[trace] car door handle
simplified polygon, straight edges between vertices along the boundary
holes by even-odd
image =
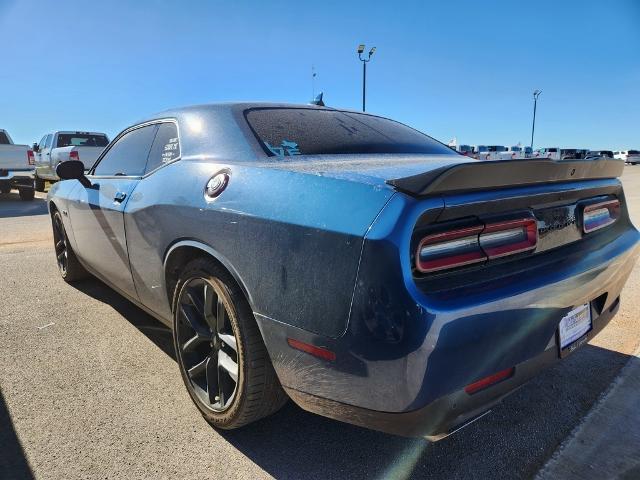
[[[126,192],[118,192],[115,194],[114,201],[114,202],[118,203],[122,203],[125,199],[127,195]]]

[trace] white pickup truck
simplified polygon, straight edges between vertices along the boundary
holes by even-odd
[[[26,145],[15,145],[6,130],[0,129],[0,193],[9,193],[12,188],[18,188],[21,200],[33,200],[34,196],[34,167],[35,161],[33,151]]]
[[[38,144],[34,144],[33,148],[36,154],[35,188],[39,191],[44,191],[46,181],[53,182],[60,180],[54,171],[60,162],[70,160],[80,160],[84,165],[86,170],[92,167],[100,154],[110,141],[104,133],[94,132],[64,131],[58,131],[44,135]]]

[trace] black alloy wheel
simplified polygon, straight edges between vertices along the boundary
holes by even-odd
[[[203,256],[194,259],[185,265],[177,280],[172,303],[174,345],[181,374],[189,395],[206,420],[216,427],[224,429],[235,429],[269,415],[282,407],[288,398],[279,382],[252,311],[243,292],[229,272],[212,258]]]
[[[193,390],[203,405],[215,412],[221,412],[229,408],[235,397],[239,378],[238,351],[236,335],[225,304],[221,286],[216,281],[203,278],[193,278],[183,285],[178,302],[178,321],[176,335],[181,360]]]

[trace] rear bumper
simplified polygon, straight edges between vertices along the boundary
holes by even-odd
[[[478,415],[559,358],[556,336],[560,320],[575,307],[591,302],[593,327],[587,338],[592,337],[607,324],[618,308],[619,297],[640,252],[639,234],[631,224],[626,213],[615,225],[591,235],[582,241],[565,245],[491,269],[479,269],[458,274],[460,282],[445,278],[426,284],[418,283],[410,270],[410,247],[407,241],[418,218],[434,221],[443,207],[436,198],[414,203],[404,196],[395,196],[385,208],[389,215],[380,217],[367,234],[352,300],[348,328],[341,337],[331,338],[296,328],[256,314],[264,339],[281,382],[292,398],[304,408],[333,418],[392,433],[439,438]],[[511,378],[473,395],[466,394],[464,388],[480,379],[513,367],[516,371]],[[335,361],[326,361],[288,347],[287,337],[335,352]],[[595,193],[584,194],[590,196],[601,194],[601,183]]]
[[[480,418],[494,406],[543,371],[559,361],[560,357],[558,344],[554,337],[545,350],[540,354],[515,366],[515,372],[511,377],[489,388],[470,395],[461,389],[437,399],[422,408],[408,412],[396,413],[382,412],[358,407],[319,397],[290,388],[285,389],[294,402],[306,410],[340,421],[396,435],[411,437],[423,437],[433,441],[439,440]],[[618,298],[608,309],[593,319],[593,328],[580,343],[581,346],[595,336],[608,324],[620,307]]]
[[[8,170],[0,169],[0,183],[9,183],[12,187],[29,188],[33,188],[34,173],[34,169],[20,170]]]

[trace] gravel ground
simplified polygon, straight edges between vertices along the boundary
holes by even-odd
[[[308,414],[290,403],[276,415],[236,432],[219,432],[208,426],[192,404],[182,384],[172,350],[169,330],[96,280],[72,288],[58,277],[53,256],[49,221],[42,195],[34,203],[21,203],[15,194],[0,196],[0,346],[0,478],[159,478],[180,477],[203,478],[466,478],[527,478],[534,475],[610,384],[640,342],[640,267],[636,267],[623,294],[621,310],[609,327],[585,347],[507,399],[491,413],[464,430],[436,444],[386,435]],[[627,167],[623,179],[636,224],[640,223],[640,167]]]

